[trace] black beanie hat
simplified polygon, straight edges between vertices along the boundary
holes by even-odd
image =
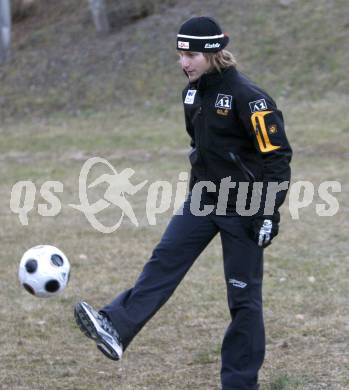
[[[217,52],[225,48],[229,41],[229,37],[223,33],[221,28],[217,22],[213,18],[202,16],[200,17],[194,17],[186,21],[181,27],[177,35],[177,50],[200,52]]]

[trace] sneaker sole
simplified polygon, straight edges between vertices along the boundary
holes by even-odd
[[[74,309],[74,314],[76,322],[82,332],[88,337],[93,340],[97,343],[97,348],[106,356],[110,359],[115,361],[120,360],[120,356],[109,346],[99,334],[97,329],[94,323],[88,314],[83,304],[84,303],[78,303]]]

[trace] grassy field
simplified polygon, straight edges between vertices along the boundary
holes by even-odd
[[[145,210],[148,185],[131,199],[141,227],[136,228],[127,219],[115,233],[107,235],[93,229],[82,214],[68,206],[78,202],[78,177],[83,163],[92,156],[104,157],[119,171],[129,166],[136,171],[133,182],[167,180],[176,185],[179,172],[189,170],[186,154],[188,139],[184,131],[179,93],[184,81],[175,64],[176,58],[170,47],[163,55],[149,44],[134,46],[137,39],[142,41],[154,25],[164,34],[155,38],[161,47],[168,43],[179,22],[193,13],[210,13],[210,3],[205,1],[188,4],[178,1],[175,7],[136,23],[139,29],[128,41],[124,41],[132,25],[108,38],[94,51],[96,40],[92,28],[75,26],[60,36],[57,53],[50,46],[58,23],[45,24],[33,34],[16,36],[13,67],[0,70],[1,119],[0,168],[1,262],[0,389],[157,389],[166,390],[219,389],[220,345],[228,319],[220,242],[216,238],[195,264],[172,298],[141,332],[119,363],[110,362],[78,331],[73,318],[73,304],[82,298],[98,307],[132,284],[161,236],[173,209],[159,216],[156,226],[148,226]],[[346,163],[349,153],[349,129],[345,115],[348,101],[346,71],[348,55],[344,42],[348,37],[344,1],[293,1],[287,7],[271,1],[262,2],[222,1],[215,11],[236,36],[236,50],[245,70],[275,95],[286,119],[288,136],[294,150],[293,181],[308,180],[317,188],[323,180],[341,181],[342,193],[335,194],[341,209],[334,217],[318,217],[314,204],[323,202],[316,193],[312,205],[300,211],[300,220],[292,220],[286,203],[283,208],[280,235],[265,253],[265,275],[264,292],[267,352],[260,378],[263,390],[343,390],[349,387],[348,316],[348,184]],[[35,299],[19,287],[16,269],[23,251],[39,243],[50,243],[62,249],[71,260],[72,272],[70,283],[63,295],[51,300]],[[12,186],[19,180],[33,180],[37,189],[35,208],[28,214],[29,226],[22,226],[9,206]],[[38,216],[37,205],[44,202],[38,190],[46,180],[62,181],[65,190],[59,196],[63,210],[55,218]],[[113,60],[106,60],[119,42],[124,61],[134,58],[127,67],[113,56]],[[111,225],[118,217],[117,210],[112,210],[103,217]],[[109,86],[107,82],[113,71],[118,75]],[[76,17],[84,19],[84,12],[78,12]],[[41,66],[37,61],[37,55],[43,56]],[[243,50],[245,41],[252,50]],[[62,69],[68,70],[65,82]],[[157,73],[150,73],[156,64]]]
[[[135,182],[147,179],[151,182],[161,179],[176,183],[179,172],[188,168],[185,155],[186,138],[181,124],[175,124],[180,109],[160,118],[154,111],[132,119],[121,119],[115,127],[115,114],[98,115],[79,120],[66,118],[65,123],[55,120],[18,124],[16,135],[11,127],[5,129],[7,136],[2,151],[2,222],[1,227],[3,272],[2,276],[1,367],[1,383],[4,388],[66,388],[174,389],[219,388],[219,348],[224,329],[228,321],[219,240],[215,240],[197,262],[171,300],[145,328],[126,353],[124,360],[118,364],[109,362],[77,330],[72,315],[73,303],[83,297],[98,307],[132,284],[160,236],[171,213],[161,215],[156,226],[148,226],[145,213],[146,189],[131,200],[141,225],[138,229],[126,221],[114,234],[106,235],[96,232],[78,212],[68,207],[68,203],[77,203],[78,176],[83,163],[89,156],[100,156],[108,159],[118,171],[129,166],[136,171]],[[329,101],[320,101],[313,107],[312,120],[306,129],[331,127],[332,135],[325,132],[319,136],[308,136],[303,125],[309,116],[307,104],[298,106],[285,100],[283,106],[293,106],[286,112],[290,139],[295,149],[294,180],[310,180],[317,187],[322,180],[339,180],[344,192],[337,194],[342,211],[334,217],[318,217],[313,206],[300,211],[300,220],[292,220],[286,206],[283,210],[282,232],[276,242],[266,252],[265,295],[265,315],[267,331],[267,358],[260,377],[265,389],[344,389],[348,385],[347,366],[347,339],[348,327],[347,300],[348,222],[345,215],[346,171],[343,161],[348,152],[347,145],[349,138],[344,122],[334,121],[344,109],[344,99],[338,97],[336,110]],[[34,299],[18,286],[16,272],[19,258],[24,250],[37,243],[51,243],[65,250],[72,263],[72,276],[69,287],[60,298],[49,300]],[[14,181],[31,179],[38,187],[48,179],[64,182],[64,192],[59,196],[63,206],[62,213],[54,218],[39,216],[35,208],[29,215],[29,226],[23,227],[9,208],[10,190]],[[114,210],[106,222],[112,224],[118,216]],[[81,142],[78,129],[83,129],[87,142]],[[171,142],[164,148],[160,132]],[[135,135],[137,141],[131,143],[129,130]],[[43,201],[38,193],[35,205]],[[321,114],[332,111],[329,116]]]

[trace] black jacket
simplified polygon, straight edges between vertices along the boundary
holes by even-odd
[[[217,193],[206,193],[206,200],[211,203],[217,202],[219,186],[222,178],[231,177],[231,181],[237,182],[236,188],[230,190],[228,202],[228,213],[234,214],[236,209],[237,191],[241,182],[250,182],[247,205],[251,196],[253,182],[264,182],[263,195],[264,202],[268,182],[282,182],[290,180],[290,165],[292,151],[285,134],[283,118],[282,114],[271,97],[241,73],[233,66],[222,71],[203,75],[196,83],[189,83],[183,91],[183,99],[186,127],[191,139],[192,149],[189,156],[192,167],[190,189],[199,181],[212,181],[217,187]],[[284,201],[287,190],[282,190],[277,196],[274,214]],[[263,213],[264,206],[262,202],[259,214]]]

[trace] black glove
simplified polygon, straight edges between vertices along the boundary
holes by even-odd
[[[280,221],[279,213],[276,213],[273,217],[265,216],[260,216],[252,220],[251,231],[251,238],[256,242],[258,246],[264,248],[270,245],[273,238],[278,235],[279,227],[279,219]]]

